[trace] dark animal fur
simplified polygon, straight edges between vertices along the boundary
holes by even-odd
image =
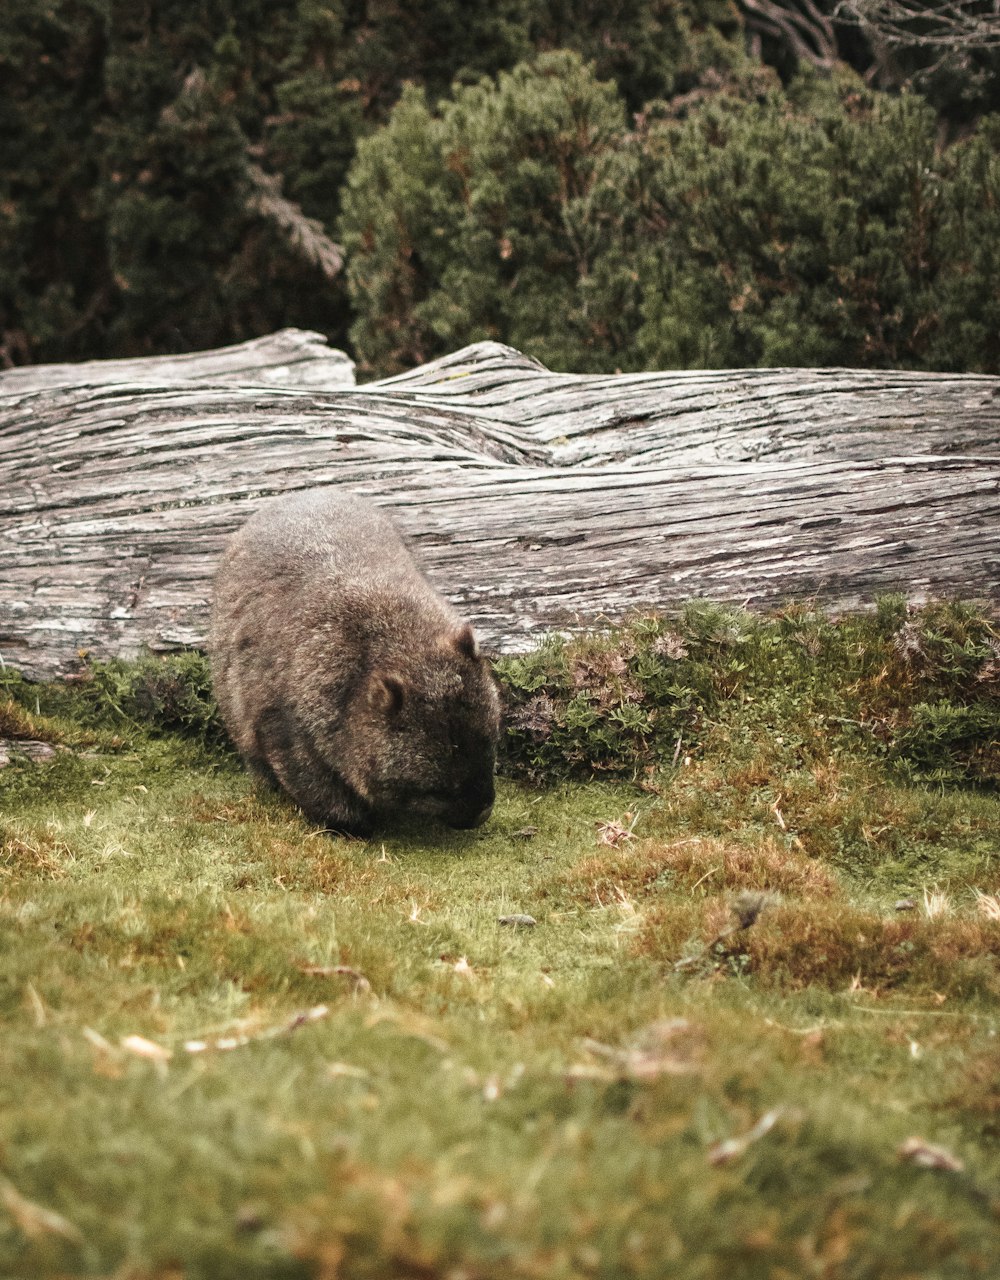
[[[488,666],[478,654],[474,634],[421,574],[388,518],[366,500],[320,490],[268,502],[232,539],[216,573],[211,639],[214,688],[222,716],[237,747],[252,768],[283,787],[311,820],[337,830],[362,833],[400,809],[437,816],[456,827],[476,826],[487,817],[494,798],[493,776],[499,727],[498,698]]]

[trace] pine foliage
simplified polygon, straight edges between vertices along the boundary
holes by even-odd
[[[352,335],[360,356],[385,371],[484,337],[508,342],[558,369],[586,371],[653,368],[806,365],[997,370],[996,250],[1000,195],[996,121],[987,117],[967,139],[942,148],[936,115],[922,97],[872,92],[846,69],[827,79],[805,74],[786,89],[744,69],[718,91],[693,102],[652,104],[630,129],[619,91],[575,55],[553,53],[456,93],[435,112],[411,102],[363,145],[350,177],[343,226],[351,257],[349,285],[358,316]],[[396,311],[383,304],[405,280],[409,299]],[[422,193],[415,203],[408,186],[416,179]]]
[[[996,295],[1000,160],[991,51],[969,46],[930,68],[918,47],[879,61],[859,30],[828,22],[830,4],[770,6],[833,31],[824,75],[800,74],[806,57],[730,0],[441,0],[361,6],[342,0],[165,0],[153,7],[110,0],[6,0],[0,25],[0,368],[34,361],[151,354],[218,346],[294,324],[323,331],[375,373],[398,370],[480,337],[503,339],[557,368],[593,371],[674,365],[829,364],[996,370],[1000,365],[1000,304]],[[873,92],[839,57],[894,92]]]

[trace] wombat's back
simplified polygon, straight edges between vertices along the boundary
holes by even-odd
[[[320,576],[327,583],[336,582],[345,590],[356,584],[376,590],[380,583],[440,601],[438,594],[427,584],[389,518],[377,506],[353,494],[324,489],[303,491],[274,500],[262,506],[230,541],[216,581],[224,587],[233,569],[245,564],[256,574],[291,574],[298,585]]]
[[[232,539],[216,573],[211,642],[214,685],[222,716],[239,750],[252,765],[284,786],[312,818],[348,828],[363,828],[374,817],[401,807],[439,813],[458,825],[470,825],[489,809],[498,725],[497,694],[470,630],[422,575],[387,516],[358,497],[320,490],[278,499],[263,506]]]

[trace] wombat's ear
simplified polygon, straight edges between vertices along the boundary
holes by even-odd
[[[479,657],[478,643],[471,624],[466,623],[453,634],[452,641],[457,651],[473,661]]]
[[[368,688],[368,700],[372,709],[390,719],[398,715],[406,700],[406,685],[398,676],[387,673],[376,672],[371,677]]]

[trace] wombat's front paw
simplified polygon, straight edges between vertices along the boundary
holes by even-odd
[[[366,840],[370,839],[375,829],[375,823],[368,817],[349,819],[341,817],[328,816],[321,824],[324,830],[332,834]]]
[[[369,806],[355,800],[353,796],[345,795],[332,798],[327,796],[326,801],[322,806],[313,808],[302,806],[304,815],[310,820],[330,833],[343,835],[354,838],[366,839],[370,838],[376,825],[373,812]]]

